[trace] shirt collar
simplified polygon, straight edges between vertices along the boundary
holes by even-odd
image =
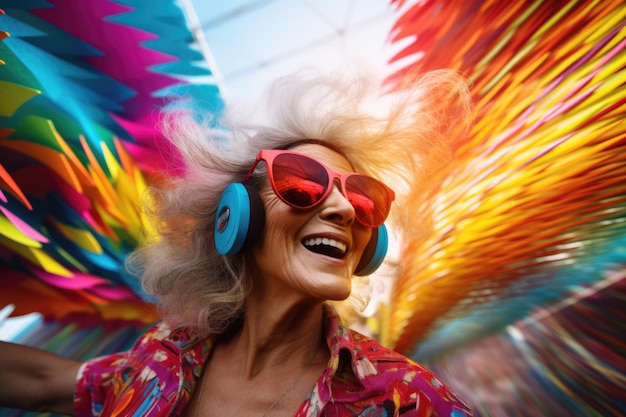
[[[316,386],[315,393],[320,404],[327,402],[331,394],[331,384],[333,380],[356,385],[367,386],[367,377],[377,371],[366,356],[360,353],[359,343],[354,340],[358,335],[353,332],[343,323],[336,310],[332,306],[324,304],[325,334],[330,353],[330,358],[328,364]],[[188,401],[194,386],[199,377],[213,346],[214,338],[210,337],[204,340],[199,340],[191,336],[187,329],[174,329],[167,340],[174,345],[181,354],[182,363],[186,363],[182,370],[189,376],[181,379],[184,381],[181,387],[183,396],[187,397],[182,405]]]
[[[357,383],[363,385],[367,376],[376,371],[365,356],[359,355],[359,349],[355,340],[355,333],[350,330],[342,321],[335,309],[329,305],[325,305],[325,325],[326,337],[330,352],[330,358],[329,365],[327,369],[329,378],[353,379]]]

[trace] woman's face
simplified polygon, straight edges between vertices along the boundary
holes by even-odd
[[[266,291],[274,297],[279,296],[290,297],[294,296],[324,300],[342,300],[350,295],[352,276],[371,235],[371,229],[365,227],[356,221],[354,209],[351,204],[340,192],[339,185],[335,183],[329,196],[320,204],[312,209],[304,210],[295,209],[281,201],[273,191],[267,178],[259,190],[266,210],[266,224],[261,241],[252,248],[249,264],[255,285],[254,293]],[[318,160],[338,173],[354,171],[348,160],[340,154],[324,146],[313,144],[302,144],[291,149]]]

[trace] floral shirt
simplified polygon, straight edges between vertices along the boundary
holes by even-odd
[[[300,407],[294,417],[404,416],[409,417],[471,417],[470,409],[437,377],[420,365],[393,351],[382,346],[376,341],[342,325],[335,311],[327,307],[326,312],[326,333],[331,355],[327,366],[312,391]],[[214,344],[214,339],[199,340],[190,338],[185,329],[172,329],[163,323],[158,323],[138,339],[130,351],[97,358],[85,363],[78,374],[74,403],[76,416],[139,417],[180,416],[190,399]]]

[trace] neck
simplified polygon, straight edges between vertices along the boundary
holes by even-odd
[[[249,300],[246,305],[243,326],[233,337],[224,343],[223,347],[229,350],[232,355],[237,355],[243,371],[250,379],[268,369],[275,371],[277,367],[298,365],[304,367],[316,356],[320,361],[327,357],[327,351],[324,330],[323,306],[321,302],[314,302],[295,304],[277,303],[269,309],[266,303],[257,304],[253,300]],[[321,351],[326,351],[323,355],[316,355]]]

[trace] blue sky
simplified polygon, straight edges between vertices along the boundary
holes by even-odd
[[[274,78],[287,74],[303,66],[314,66],[327,70],[334,70],[347,63],[361,61],[377,69],[383,69],[392,51],[386,40],[396,16],[387,0],[190,0],[222,81],[223,92],[226,99],[248,101],[257,99],[265,85]]]

